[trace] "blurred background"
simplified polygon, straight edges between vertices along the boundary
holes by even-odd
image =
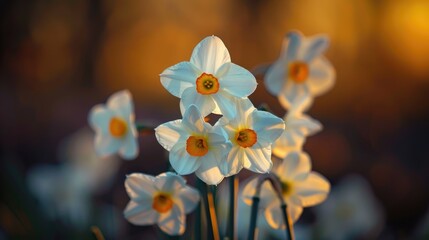
[[[230,1],[126,0],[122,1],[102,0],[32,0],[1,0],[0,5],[1,32],[0,95],[0,137],[1,155],[0,239],[94,239],[89,228],[97,225],[108,239],[134,239],[155,237],[152,227],[135,227],[125,221],[121,214],[129,199],[123,186],[125,175],[134,172],[157,174],[166,170],[167,156],[152,134],[140,136],[140,156],[132,162],[112,157],[100,164],[92,151],[93,132],[88,128],[87,115],[93,105],[104,102],[115,91],[129,89],[133,95],[137,120],[154,126],[180,117],[179,100],[167,92],[160,84],[159,75],[164,69],[181,61],[188,61],[195,45],[207,35],[217,35],[224,41],[234,62],[250,70],[277,60],[284,35],[291,30],[298,30],[307,36],[322,33],[329,35],[331,43],[326,55],[337,70],[336,86],[328,93],[318,98],[308,113],[324,125],[323,131],[307,139],[304,149],[312,157],[313,169],[327,177],[333,185],[333,197],[357,177],[359,187],[350,184],[349,190],[364,186],[366,194],[358,194],[352,199],[368,203],[360,209],[373,209],[362,219],[377,219],[374,224],[364,229],[353,230],[342,239],[429,239],[429,150],[429,1],[425,0],[324,0],[281,1],[277,0],[244,0]],[[319,224],[323,210],[307,209],[297,225],[311,234],[304,238],[333,239],[322,235]],[[266,102],[280,118],[285,112],[275,98],[268,94],[260,77],[259,87],[250,98],[257,105]],[[331,220],[338,217],[353,218],[349,207],[345,210],[331,210]]]

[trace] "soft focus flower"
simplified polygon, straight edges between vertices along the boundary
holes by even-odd
[[[278,177],[281,183],[283,199],[287,205],[288,213],[293,222],[297,221],[303,211],[303,207],[308,207],[316,205],[325,200],[330,190],[330,184],[323,176],[311,170],[311,164],[309,156],[302,152],[291,152],[285,157],[280,165],[273,171]],[[285,226],[280,208],[280,202],[270,184],[266,181],[262,186],[260,200],[261,198],[260,206],[269,225],[274,228],[284,228]],[[246,185],[243,191],[243,196],[246,203],[250,205],[252,202],[251,200],[255,193],[255,188],[258,180],[255,178]]]
[[[303,113],[303,111],[307,105],[309,98],[303,102],[298,103],[291,109],[287,113],[284,118],[286,126],[282,134],[275,142],[272,147],[272,151],[274,155],[282,159],[285,158],[288,153],[292,151],[301,151],[304,143],[305,143],[306,137],[314,134],[318,132],[323,128],[320,122]]]
[[[134,108],[131,94],[128,90],[125,90],[114,93],[108,100],[106,105],[102,104],[97,105],[92,108],[89,115],[89,122],[92,128],[96,131],[95,142],[95,147],[96,151],[99,156],[107,156],[118,152],[120,156],[126,159],[133,159],[137,157],[138,153],[137,130],[134,123]]]
[[[191,105],[185,112],[182,120],[177,120],[166,123],[159,126],[155,129],[157,140],[166,150],[170,151],[169,158],[171,165],[178,174],[183,175],[194,173],[202,180],[208,184],[218,184],[224,177],[219,168],[219,163],[223,161],[230,147],[224,134],[220,128],[213,128],[210,124],[205,122],[199,110],[195,105]]]
[[[190,62],[182,62],[170,67],[163,71],[160,76],[162,85],[172,94],[177,97],[181,98],[180,106],[182,113],[193,103],[200,109],[203,116],[206,116],[211,113],[221,114],[231,118],[235,116],[235,108],[233,104],[233,99],[246,97],[253,93],[257,85],[255,77],[247,70],[231,62],[230,56],[228,51],[221,39],[215,36],[209,36],[202,40],[194,49],[191,57]]]
[[[124,211],[125,218],[130,222],[137,225],[148,225],[157,224],[161,230],[170,235],[180,235],[184,233],[186,227],[185,214],[192,212],[197,205],[200,199],[198,191],[188,186],[183,178],[171,172],[166,172],[155,177],[145,174],[135,173],[127,176],[125,183],[126,190],[131,199]]]
[[[335,79],[335,71],[331,64],[322,55],[328,46],[328,38],[324,36],[316,36],[308,38],[303,37],[299,32],[290,32],[284,39],[280,57],[269,69],[265,77],[265,84],[269,92],[274,95],[278,96],[283,106],[288,109],[294,105],[298,98],[312,97],[320,95],[326,92],[333,86]]]
[[[360,176],[352,175],[342,180],[332,191],[327,201],[316,208],[317,223],[316,224],[320,231],[322,239],[338,240],[343,239],[377,239],[383,227],[384,221],[384,215],[381,206],[374,196],[368,182]]]
[[[255,108],[248,98],[235,101],[237,109],[237,114],[235,118],[231,119],[224,116],[214,126],[223,128],[232,144],[232,147],[226,159],[220,166],[222,173],[226,176],[237,174],[243,167],[252,171],[259,173],[265,173],[272,169],[271,152],[271,144],[281,135],[284,130],[285,125],[283,120],[266,111],[260,111]]]

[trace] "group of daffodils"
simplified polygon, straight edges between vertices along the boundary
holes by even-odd
[[[135,173],[126,177],[125,186],[131,199],[123,214],[132,223],[139,225],[158,224],[161,230],[171,235],[182,235],[185,230],[185,214],[189,213],[197,206],[200,199],[199,192],[186,184],[184,178],[180,176],[195,173],[198,178],[210,185],[217,185],[226,177],[238,174],[244,168],[257,173],[275,172],[283,187],[283,196],[294,221],[298,219],[304,207],[318,204],[326,198],[330,188],[329,182],[319,174],[311,171],[311,162],[307,154],[301,151],[306,136],[313,134],[321,129],[321,124],[303,113],[310,105],[313,96],[320,95],[331,87],[334,81],[334,69],[322,55],[328,44],[326,38],[321,36],[306,39],[297,33],[291,33],[285,38],[281,56],[272,66],[266,74],[265,83],[270,93],[278,96],[281,104],[289,111],[283,120],[268,112],[256,109],[247,97],[255,91],[257,84],[255,77],[247,70],[231,62],[229,52],[219,37],[212,36],[206,37],[194,48],[190,61],[181,62],[164,70],[160,75],[161,83],[169,92],[180,99],[180,108],[183,118],[162,124],[155,129],[156,138],[162,147],[169,151],[169,163],[176,173],[166,172],[155,177],[145,174]],[[89,121],[96,133],[95,147],[98,154],[104,156],[116,153],[126,159],[134,159],[138,154],[137,129],[134,121],[133,104],[131,94],[126,90],[114,94],[109,98],[106,105],[96,105],[90,112]],[[263,188],[261,196],[266,218],[272,227],[283,227],[279,204],[269,186]],[[243,192],[243,199],[249,199],[253,196],[255,181],[250,181]],[[223,116],[213,126],[204,120],[210,114],[219,114]],[[284,160],[273,170],[272,154]]]

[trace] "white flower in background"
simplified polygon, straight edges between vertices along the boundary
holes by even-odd
[[[89,115],[89,123],[96,133],[95,140],[95,149],[97,154],[102,157],[114,154],[116,152],[125,159],[133,159],[137,157],[139,151],[137,138],[138,134],[134,121],[134,108],[131,94],[128,90],[124,90],[115,93],[111,96],[109,98],[106,105],[102,104],[97,105],[92,108]]]
[[[300,216],[304,207],[308,207],[316,205],[324,201],[330,190],[330,184],[323,176],[311,170],[311,162],[309,156],[302,152],[291,152],[285,157],[280,165],[272,171],[278,176],[281,183],[283,199],[287,205],[288,213],[292,220],[296,222]],[[262,186],[260,198],[260,207],[269,225],[274,228],[285,228],[285,226],[280,208],[280,202],[270,184],[266,181]],[[246,185],[243,191],[243,196],[246,203],[250,206],[256,189],[257,177]]]
[[[215,127],[219,127],[223,128],[232,144],[232,147],[226,159],[220,166],[222,172],[225,176],[236,175],[243,167],[249,170],[259,173],[264,173],[270,171],[272,167],[271,154],[271,145],[284,131],[285,125],[283,120],[266,111],[260,111],[255,108],[249,99],[238,99],[234,103],[237,109],[237,114],[235,118],[231,119],[224,116],[216,123]]]
[[[231,62],[231,59],[228,51],[221,39],[215,36],[209,36],[202,40],[194,49],[191,57],[190,62],[182,62],[166,69],[160,75],[162,85],[172,94],[177,97],[181,98],[180,107],[181,107],[182,115],[191,104],[195,104],[200,110],[204,117],[211,113],[221,114],[231,118],[235,116],[235,108],[233,104],[233,99],[246,97],[255,91],[257,83],[255,77],[247,70]]]
[[[207,184],[215,185],[221,182],[224,177],[219,168],[220,161],[224,161],[230,147],[227,139],[221,129],[213,128],[210,124],[205,122],[199,110],[195,105],[191,105],[185,112],[182,120],[177,120],[166,123],[159,126],[154,130],[158,141],[166,150],[170,151],[169,158],[171,165],[176,172],[181,175],[186,175],[195,172],[198,177]]]
[[[285,130],[279,138],[275,142],[272,147],[272,151],[274,155],[282,159],[285,158],[288,153],[292,151],[301,151],[304,143],[305,143],[306,137],[310,136],[322,130],[322,126],[320,122],[303,113],[306,106],[308,106],[309,99],[308,98],[302,102],[300,102],[287,112],[284,119],[286,125]]]
[[[157,224],[161,230],[170,235],[180,235],[184,233],[186,226],[185,214],[192,212],[200,200],[200,196],[197,190],[188,186],[183,178],[171,172],[167,172],[154,177],[149,175],[136,173],[127,176],[125,183],[126,190],[131,199],[124,211],[125,218],[130,222],[137,225],[150,225]]]
[[[268,91],[272,94],[279,97],[280,101],[285,108],[289,109],[294,105],[298,98],[319,96],[333,87],[335,80],[335,71],[329,61],[322,55],[328,46],[328,38],[322,35],[306,38],[297,32],[290,32],[284,39],[280,57],[269,69],[265,77],[265,84]]]
[[[383,228],[384,222],[384,216],[381,206],[378,201],[374,196],[369,183],[363,178],[357,175],[353,175],[347,177],[334,187],[329,197],[326,202],[315,208],[317,220],[316,225],[320,232],[322,239],[338,240],[345,239],[377,239]]]

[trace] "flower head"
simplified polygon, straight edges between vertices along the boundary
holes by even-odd
[[[280,56],[276,62],[269,69],[265,77],[265,84],[269,92],[274,95],[278,96],[283,106],[288,109],[292,107],[299,98],[304,98],[316,96],[323,94],[333,86],[335,78],[335,70],[322,54],[328,46],[328,38],[324,36],[316,36],[308,38],[303,37],[299,32],[291,32],[283,39],[283,45]]]
[[[185,214],[192,212],[200,200],[200,196],[197,190],[188,186],[183,178],[171,172],[166,172],[155,177],[145,174],[135,173],[128,176],[125,182],[126,190],[131,199],[124,211],[125,218],[130,222],[137,225],[150,225],[157,224],[161,230],[170,235],[180,235],[184,233],[186,225]]]
[[[177,97],[181,98],[180,106],[182,113],[193,103],[200,109],[203,116],[206,116],[211,113],[221,114],[231,118],[235,116],[236,112],[232,103],[235,98],[241,98],[249,96],[256,88],[257,83],[255,77],[247,70],[231,62],[231,59],[228,51],[221,39],[215,36],[209,36],[202,40],[194,49],[191,57],[190,62],[182,62],[166,69],[160,75],[162,85],[172,94]]]
[[[227,139],[221,129],[213,128],[210,124],[205,122],[199,110],[195,105],[191,105],[185,112],[182,120],[177,120],[166,123],[159,126],[155,129],[157,140],[166,150],[170,151],[169,158],[171,165],[178,174],[183,175],[194,173],[202,180],[208,184],[218,184],[224,177],[221,173],[218,166],[225,156],[230,146]]]
[[[90,110],[89,117],[89,123],[96,133],[95,140],[95,148],[98,155],[102,157],[110,155],[118,152],[120,156],[126,159],[133,159],[137,157],[138,153],[137,130],[134,123],[134,110],[131,93],[127,90],[123,90],[115,93],[111,96],[109,98],[106,105],[102,104],[96,105]]]
[[[234,101],[237,108],[237,114],[235,118],[231,119],[224,116],[218,122],[215,126],[223,128],[227,134],[229,139],[232,144],[232,148],[225,160],[222,162],[221,167],[223,174],[227,176],[237,174],[243,167],[252,171],[259,173],[263,173],[267,172],[272,168],[271,155],[271,144],[281,135],[284,130],[285,125],[283,120],[268,112],[256,110],[248,98]]]
[[[302,152],[291,152],[284,158],[282,163],[273,171],[278,177],[282,188],[282,195],[284,200],[287,205],[288,213],[291,217],[293,222],[297,221],[303,211],[303,207],[307,207],[317,205],[325,200],[330,190],[330,183],[322,176],[315,172],[311,171],[311,164],[309,156]],[[285,227],[280,207],[280,202],[271,186],[267,181],[262,186],[260,207],[263,209],[265,217],[270,226],[274,228]],[[255,188],[257,183],[257,179],[252,179],[245,187],[243,191],[243,196],[247,204],[251,205],[251,200],[255,193]]]

